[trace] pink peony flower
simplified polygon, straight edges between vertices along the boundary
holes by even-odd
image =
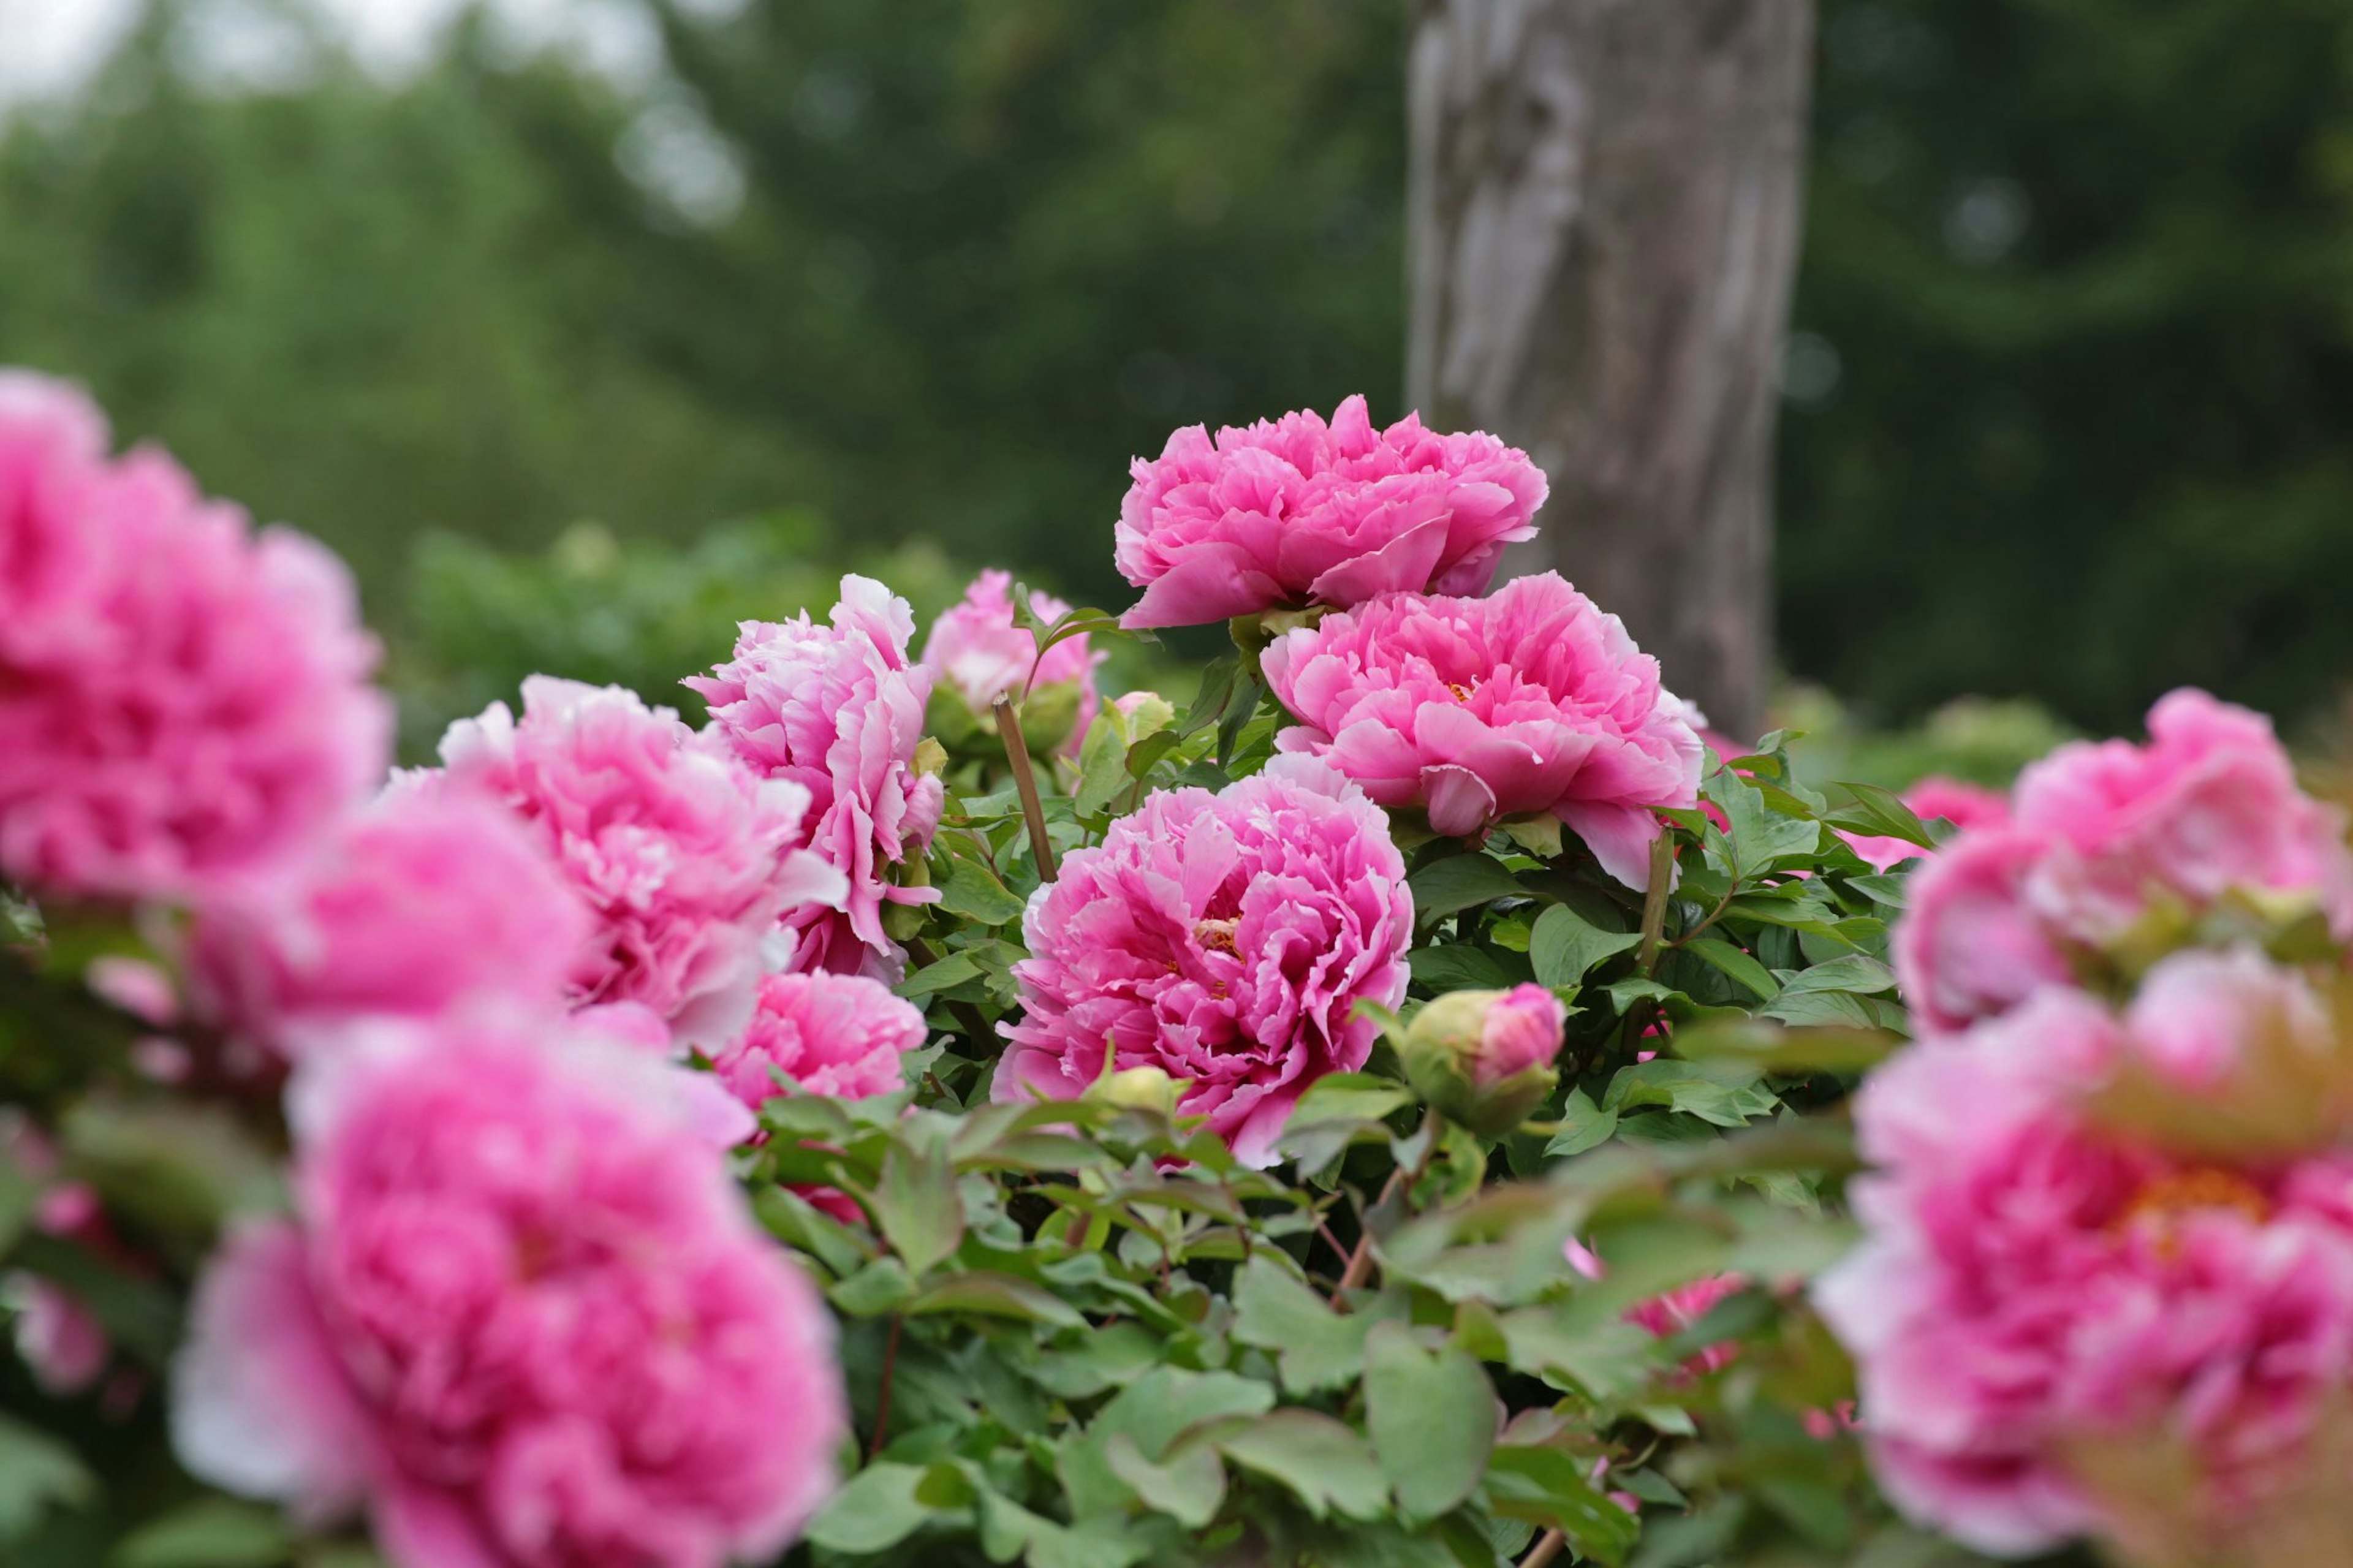
[[[1473,1083],[1486,1088],[1532,1068],[1551,1068],[1563,1043],[1566,1010],[1550,988],[1525,983],[1502,994],[1486,1010],[1481,1030],[1480,1047],[1469,1064]]]
[[[63,897],[179,897],[293,851],[381,777],[389,757],[390,706],[368,683],[377,647],[358,626],[352,584],[341,563],[313,542],[280,529],[253,532],[240,510],[204,500],[184,470],[157,450],[107,460],[105,421],[76,390],[22,373],[0,373],[0,874]]]
[[[2353,857],[2345,847],[2341,816],[2302,794],[2267,720],[2187,689],[2166,697],[2151,710],[2148,745],[2116,741],[2063,745],[2021,775],[2010,825],[1965,829],[1914,876],[1894,943],[1896,970],[1915,1013],[1932,1027],[1954,1028],[2009,1008],[2043,986],[2073,983],[2075,954],[2094,952],[2156,909],[2201,911],[2232,889],[2313,900],[2340,937],[2353,934]]]
[[[844,1099],[861,1099],[897,1092],[902,1086],[901,1058],[924,1045],[926,1032],[923,1013],[881,983],[862,976],[821,973],[771,975],[761,984],[757,1011],[743,1037],[712,1058],[713,1070],[744,1106],[754,1110],[786,1091],[775,1075],[779,1071],[808,1093]]]
[[[791,782],[807,792],[805,842],[849,881],[847,901],[805,899],[786,913],[795,942],[788,967],[799,971],[881,971],[896,965],[899,952],[881,926],[882,905],[934,901],[935,889],[892,886],[890,868],[922,858],[938,825],[944,796],[939,779],[914,771],[933,674],[907,658],[913,621],[908,605],[872,579],[845,575],[829,628],[818,626],[807,614],[786,623],[743,622],[733,658],[709,676],[685,681],[712,705],[712,730],[762,776]]]
[[[995,1079],[997,1099],[1074,1099],[1103,1076],[1108,1052],[1119,1069],[1155,1066],[1190,1084],[1179,1109],[1206,1117],[1244,1162],[1266,1165],[1289,1110],[1315,1078],[1364,1064],[1378,1026],[1355,1010],[1359,1000],[1392,1008],[1404,996],[1412,919],[1403,864],[1380,812],[1354,786],[1309,759],[1279,758],[1266,771],[1216,794],[1191,788],[1155,793],[1137,812],[1113,824],[1102,846],[1073,851],[1024,918],[1030,958],[1014,967],[1026,1006]]]
[[[546,1024],[476,1016],[369,1029],[300,1070],[290,1101],[297,1137],[293,1218],[252,1222],[234,1233],[198,1285],[189,1342],[175,1370],[174,1446],[191,1473],[232,1491],[282,1500],[314,1519],[368,1509],[378,1542],[396,1568],[567,1568],[590,1563],[705,1568],[779,1552],[830,1489],[832,1452],[848,1425],[828,1318],[813,1287],[758,1230],[718,1155],[693,1133],[670,1067]]]
[[[1066,638],[1038,657],[1036,634],[1016,625],[1011,596],[1012,578],[1005,570],[984,570],[968,587],[964,600],[944,611],[934,623],[923,649],[922,663],[935,679],[944,679],[976,715],[987,713],[997,698],[1067,686],[1076,690],[1076,713],[1067,744],[1075,752],[1101,707],[1093,672],[1106,656],[1092,653],[1087,633]],[[1030,593],[1031,611],[1049,626],[1071,610],[1068,603],[1042,592]]]
[[[2121,1019],[2073,990],[2042,990],[2001,1017],[1915,1046],[1871,1078],[1856,1103],[1862,1152],[1877,1169],[1852,1188],[1865,1242],[1815,1287],[1819,1307],[1859,1363],[1863,1430],[1884,1487],[1903,1510],[1985,1552],[2028,1555],[2104,1525],[2079,1461],[2101,1444],[2179,1441],[2197,1468],[2184,1518],[2204,1527],[2246,1517],[2298,1484],[2303,1446],[2353,1373],[2353,1234],[2342,1214],[2306,1194],[2348,1190],[2343,1173],[2314,1184],[2275,1160],[2246,1169],[2198,1162],[2102,1129],[2085,1101],[2126,1062],[2195,1098],[2229,1057],[2273,1023],[2290,980],[2243,959],[2187,952],[2159,963],[2141,998]]]
[[[1383,432],[1374,430],[1362,395],[1342,402],[1329,424],[1311,411],[1209,436],[1199,425],[1176,431],[1157,461],[1136,460],[1116,531],[1116,567],[1145,595],[1122,618],[1131,628],[1198,625],[1282,607],[1350,606],[1394,590],[1478,595],[1489,586],[1505,544],[1534,536],[1531,519],[1546,496],[1546,479],[1525,454],[1482,432],[1443,435],[1427,430],[1411,414]]]
[[[470,794],[399,789],[350,819],[310,858],[277,875],[228,885],[201,902],[189,949],[193,981],[206,1012],[240,1035],[291,1058],[320,1035],[368,1014],[428,1018],[470,999],[495,996],[553,1005],[561,1000],[584,952],[595,951],[601,933],[580,890],[558,870],[533,831],[501,805]]]
[[[2010,801],[2001,792],[1933,774],[1920,780],[1903,793],[1903,800],[1925,824],[1945,819],[1958,829],[2005,826],[2010,819]],[[1841,837],[1868,863],[1883,872],[1910,858],[1926,858],[1936,852],[1899,837],[1841,833]]]
[[[1694,805],[1704,750],[1681,703],[1661,687],[1657,661],[1640,653],[1617,617],[1604,614],[1555,573],[1515,579],[1484,600],[1394,594],[1276,638],[1261,657],[1268,685],[1301,723],[1278,735],[1279,749],[1324,756],[1385,806],[1423,805],[1439,833],[1470,836],[1504,818],[1551,813],[1579,836],[1611,876],[1638,889],[1648,884],[1649,847],[1663,830],[1651,808]]]
[[[1745,1288],[1746,1281],[1739,1274],[1723,1274],[1704,1278],[1637,1304],[1626,1313],[1627,1318],[1660,1339],[1676,1336],[1701,1321],[1718,1302]],[[1730,1364],[1738,1356],[1738,1345],[1733,1342],[1722,1342],[1703,1347],[1684,1362],[1685,1370],[1694,1373],[1711,1373]]]
[[[405,781],[406,788],[479,794],[503,804],[522,819],[595,916],[590,938],[573,949],[568,999],[576,1005],[634,1001],[667,1021],[680,1045],[715,1045],[733,1036],[749,1016],[763,967],[762,944],[787,908],[842,898],[841,878],[801,847],[806,793],[790,780],[760,780],[716,744],[696,735],[667,708],[649,708],[631,692],[537,676],[524,681],[521,721],[501,703],[452,727],[441,744],[444,773]]]

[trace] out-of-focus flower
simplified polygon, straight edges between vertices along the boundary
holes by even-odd
[[[992,703],[1008,694],[1019,700],[1022,726],[1029,744],[1041,754],[1063,746],[1075,751],[1101,707],[1093,673],[1105,656],[1092,653],[1087,633],[1065,638],[1038,657],[1036,633],[1016,624],[1009,572],[985,569],[967,589],[965,598],[936,619],[923,648],[922,664],[934,675],[934,699],[952,692],[976,727],[993,730]],[[1029,605],[1039,621],[1050,626],[1071,610],[1066,601],[1032,590]]]
[[[749,1016],[763,966],[763,945],[786,910],[843,898],[842,878],[800,845],[807,796],[792,780],[757,778],[723,747],[694,734],[668,709],[649,708],[632,692],[542,677],[525,680],[521,721],[501,703],[452,727],[441,744],[444,771],[403,780],[403,791],[473,793],[503,804],[526,824],[596,917],[592,935],[575,949],[567,979],[573,1005],[638,1002],[669,1023],[679,1044],[714,1047],[734,1036]]]
[[[1663,830],[1652,808],[1694,805],[1704,750],[1681,703],[1661,687],[1657,660],[1641,654],[1617,617],[1605,614],[1555,573],[1515,579],[1485,599],[1392,595],[1277,637],[1261,657],[1269,686],[1301,723],[1279,733],[1279,749],[1324,756],[1385,806],[1422,805],[1439,833],[1472,835],[1502,819],[1549,813],[1580,837],[1612,877],[1636,889],[1648,884],[1650,846]]]
[[[849,886],[845,900],[803,900],[786,913],[795,942],[787,966],[797,971],[875,972],[896,966],[900,954],[881,922],[884,904],[934,902],[936,889],[892,885],[891,868],[920,860],[938,824],[944,799],[941,782],[914,766],[933,674],[907,656],[913,626],[910,607],[878,581],[849,574],[827,626],[806,615],[786,623],[743,622],[733,660],[684,683],[709,700],[712,731],[762,776],[792,783],[807,792],[805,840]]]
[[[1032,900],[1024,924],[1030,957],[1014,967],[1026,1005],[995,1081],[998,1098],[1076,1099],[1112,1068],[1155,1067],[1189,1084],[1179,1110],[1204,1117],[1245,1162],[1265,1165],[1290,1110],[1315,1078],[1363,1065],[1378,1026],[1356,1011],[1359,1000],[1393,1007],[1404,995],[1412,920],[1403,863],[1378,808],[1334,772],[1305,758],[1279,758],[1265,771],[1215,794],[1192,788],[1158,792],[1111,827],[1103,845],[1069,854],[1055,882]]]
[[[1566,1011],[1550,989],[1528,983],[1506,991],[1460,991],[1434,999],[1417,1014],[1398,1047],[1409,1080],[1427,1103],[1459,1124],[1485,1137],[1499,1137],[1517,1127],[1558,1082],[1555,1063],[1563,1041]]]
[[[1957,829],[1989,828],[2007,825],[2011,818],[2008,797],[2000,792],[1934,774],[1918,781],[1902,794],[1904,802],[1925,823],[1947,820]],[[1883,872],[1907,859],[1926,858],[1936,852],[1900,837],[1841,833],[1841,837],[1866,861]]]
[[[923,1046],[926,1032],[922,1012],[881,983],[862,976],[821,973],[770,975],[761,983],[754,1017],[738,1039],[714,1055],[712,1067],[734,1096],[752,1110],[786,1091],[775,1075],[780,1071],[805,1092],[841,1099],[860,1099],[897,1092],[902,1086],[902,1057]]]
[[[204,1010],[237,1034],[291,1058],[309,1041],[368,1014],[428,1017],[468,1000],[499,995],[553,1006],[560,1002],[583,953],[599,934],[582,894],[558,869],[530,826],[500,803],[460,791],[397,790],[349,819],[311,855],[274,874],[227,884],[201,902],[190,945],[191,972]]]
[[[2191,1103],[2229,1073],[2229,1058],[2275,1026],[2293,978],[2192,952],[2163,961],[2121,1018],[2082,992],[2048,988],[1998,1018],[1913,1047],[1865,1083],[1855,1111],[1863,1153],[1876,1169],[1852,1189],[1866,1241],[1817,1286],[1817,1302],[1860,1366],[1862,1423],[1881,1479],[1899,1507],[1983,1551],[2025,1555],[2106,1527],[2101,1494],[2082,1462],[2098,1450],[2146,1442],[2176,1445],[2188,1474],[2177,1505],[2184,1530],[2230,1529],[2311,1482],[2306,1447],[2353,1375],[2353,1237],[2340,1196],[2353,1179],[2341,1157],[2273,1150],[2243,1162],[2189,1153],[2102,1115],[2102,1098],[2124,1073],[2160,1081]]]
[[[721,1158],[695,1134],[675,1087],[683,1071],[589,1038],[545,1040],[560,1025],[477,1016],[372,1029],[303,1065],[293,1089],[295,1215],[237,1229],[199,1283],[189,1342],[175,1371],[174,1443],[189,1471],[227,1490],[281,1500],[314,1519],[368,1510],[378,1543],[396,1568],[543,1568],[589,1562],[703,1568],[781,1552],[832,1486],[832,1452],[848,1426],[829,1320],[813,1287],[755,1226]]]
[[[1505,544],[1534,536],[1533,516],[1546,494],[1546,479],[1524,453],[1482,432],[1438,435],[1410,415],[1382,431],[1373,428],[1363,396],[1343,401],[1329,424],[1311,411],[1210,435],[1199,425],[1177,430],[1157,460],[1136,459],[1116,531],[1116,565],[1127,581],[1145,593],[1122,619],[1131,628],[1204,624],[1273,609],[1350,605],[1397,590],[1478,595],[1490,584]]]
[[[390,706],[369,683],[378,647],[358,625],[353,584],[340,562],[311,540],[284,530],[252,531],[241,510],[204,500],[188,476],[164,454],[148,448],[109,461],[103,416],[75,389],[23,373],[0,372],[0,874],[66,899],[181,898],[295,850],[381,778],[389,758]]]

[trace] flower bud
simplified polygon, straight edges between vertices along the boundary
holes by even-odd
[[[1183,1090],[1189,1085],[1174,1080],[1162,1068],[1144,1066],[1113,1072],[1089,1089],[1084,1098],[1109,1103],[1124,1109],[1155,1112],[1166,1118],[1175,1116]]]
[[[1112,703],[1126,723],[1126,741],[1131,747],[1166,727],[1175,721],[1176,710],[1166,698],[1152,690],[1134,690],[1117,698]]]
[[[1472,1131],[1490,1138],[1514,1130],[1554,1088],[1558,1079],[1554,1064],[1563,1040],[1565,1012],[1557,999],[1545,987],[1530,984],[1507,991],[1460,991],[1434,1000],[1417,1015],[1400,1044],[1400,1056],[1410,1083],[1433,1109]]]

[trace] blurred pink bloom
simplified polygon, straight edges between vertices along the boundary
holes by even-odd
[[[1672,1338],[1700,1321],[1719,1301],[1745,1288],[1747,1281],[1739,1274],[1724,1274],[1704,1278],[1640,1303],[1627,1313],[1628,1319],[1662,1339]],[[1685,1361],[1685,1369],[1695,1373],[1717,1371],[1737,1358],[1738,1345],[1732,1342],[1723,1342],[1703,1347]]]
[[[847,901],[803,899],[786,913],[795,942],[787,966],[797,971],[882,972],[899,963],[899,952],[881,926],[883,904],[934,902],[936,889],[892,886],[890,868],[922,858],[936,829],[944,800],[941,782],[913,769],[933,676],[907,657],[913,622],[908,604],[871,579],[849,574],[827,627],[805,614],[787,623],[743,622],[733,660],[684,683],[709,700],[713,732],[757,773],[807,791],[805,842],[848,880]]]
[[[779,1070],[807,1093],[843,1099],[861,1099],[897,1092],[903,1086],[901,1058],[923,1046],[927,1036],[922,1012],[881,983],[860,975],[775,974],[762,982],[754,1017],[740,1038],[712,1057],[714,1072],[743,1104],[753,1110],[786,1091],[774,1075]]]
[[[109,461],[104,418],[76,389],[21,372],[0,372],[0,874],[63,898],[176,898],[294,850],[381,778],[388,760],[391,708],[368,683],[378,648],[358,626],[353,584],[340,562],[311,540],[280,529],[254,532],[241,510],[205,499],[168,456],[148,448]]]
[[[733,1036],[750,1015],[763,964],[763,945],[784,911],[810,901],[840,900],[842,879],[801,846],[806,793],[790,780],[760,780],[720,746],[691,731],[669,708],[649,708],[632,692],[536,676],[524,681],[520,722],[502,702],[451,728],[442,743],[443,772],[404,779],[402,789],[480,795],[503,804],[523,821],[595,917],[590,936],[574,948],[566,980],[573,1005],[638,1002],[668,1022],[679,1044],[715,1046]]]
[[[2072,989],[2041,991],[2003,1016],[1913,1047],[1865,1082],[1855,1110],[1863,1153],[1877,1169],[1852,1190],[1866,1241],[1816,1286],[1817,1304],[1859,1363],[1863,1430],[1883,1485],[1905,1511],[1985,1552],[2027,1555],[2101,1526],[2098,1506],[2069,1466],[2087,1443],[2178,1439],[2200,1470],[2188,1514],[2212,1522],[2241,1517],[2301,1482],[2302,1447],[2353,1373],[2353,1235],[2337,1195],[2348,1188],[2341,1167],[2310,1180],[2293,1163],[2240,1169],[2187,1160],[2101,1130],[2086,1117],[2084,1100],[2128,1059],[2195,1095],[2277,1012],[2295,981],[2243,958],[2189,952],[2162,962],[2124,1018]]]
[[[1105,656],[1092,653],[1087,633],[1066,638],[1038,658],[1036,634],[1015,624],[1011,597],[1012,579],[1008,572],[990,568],[979,574],[962,600],[941,614],[926,637],[922,664],[957,692],[974,714],[987,714],[998,696],[1024,697],[1028,692],[1071,683],[1079,692],[1078,710],[1067,747],[1075,752],[1101,706],[1093,672]],[[1031,609],[1040,622],[1050,625],[1071,611],[1068,603],[1040,591],[1031,591]]]
[[[293,1218],[255,1221],[234,1232],[198,1285],[189,1342],[175,1370],[174,1446],[190,1472],[227,1490],[282,1500],[312,1520],[368,1509],[378,1543],[396,1568],[564,1568],[593,1563],[704,1568],[778,1553],[827,1495],[847,1417],[829,1320],[816,1290],[754,1225],[720,1156],[695,1135],[675,1089],[682,1071],[524,1015],[507,1022],[477,1016],[370,1030],[302,1067],[290,1099],[296,1138]]]
[[[1504,818],[1550,813],[1576,832],[1612,877],[1636,889],[1647,885],[1650,845],[1664,830],[1651,808],[1694,805],[1704,750],[1680,701],[1661,688],[1657,660],[1640,653],[1621,625],[1554,573],[1514,579],[1483,600],[1393,594],[1276,638],[1261,658],[1269,686],[1301,723],[1280,732],[1279,749],[1324,756],[1385,806],[1424,805],[1437,832],[1470,836]]]
[[[1271,1163],[1275,1139],[1293,1103],[1317,1077],[1363,1066],[1378,1026],[1355,1011],[1358,1000],[1393,1008],[1404,996],[1412,910],[1402,862],[1380,810],[1333,771],[1305,758],[1277,758],[1267,770],[1214,795],[1194,787],[1155,793],[1137,812],[1113,824],[1102,846],[1074,851],[1024,919],[1030,958],[1015,966],[1026,1005],[995,1080],[998,1099],[1074,1099],[1103,1076],[1108,1051],[1120,1069],[1154,1066],[1189,1084],[1179,1110],[1202,1116],[1250,1164]]]
[[[1198,625],[1277,608],[1353,605],[1391,590],[1479,595],[1490,584],[1504,544],[1534,536],[1531,519],[1546,496],[1546,477],[1523,453],[1482,432],[1439,435],[1410,415],[1383,431],[1373,428],[1362,395],[1341,403],[1329,424],[1311,411],[1210,435],[1199,425],[1177,430],[1157,460],[1136,459],[1116,531],[1116,565],[1125,580],[1145,592],[1122,619],[1131,628]]]
[[[564,999],[572,973],[601,933],[580,890],[557,869],[533,828],[501,804],[468,792],[396,790],[349,819],[311,855],[276,874],[225,886],[200,903],[190,946],[192,979],[205,1011],[237,1033],[291,1058],[322,1032],[372,1013],[427,1018],[470,998],[501,996],[554,1006]]]
[[[2115,940],[2156,908],[2200,912],[2231,889],[2312,899],[2339,937],[2353,935],[2353,858],[2345,846],[2341,816],[2303,794],[2267,720],[2190,689],[2170,693],[2151,710],[2147,745],[2117,741],[2066,744],[2021,773],[2010,825],[1965,829],[1913,877],[1893,948],[1906,1000],[1931,1027],[1952,1028],[2002,1011],[2044,985],[2072,983],[2071,953]]]
[[[2001,792],[1933,774],[1918,781],[1902,794],[1905,802],[1926,825],[1946,819],[1957,829],[2002,826],[2010,819],[2010,801]],[[1936,852],[1894,837],[1841,834],[1846,842],[1867,862],[1883,872],[1910,858],[1926,858]]]

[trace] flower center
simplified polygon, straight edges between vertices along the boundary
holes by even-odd
[[[2190,1213],[2207,1210],[2234,1211],[2257,1225],[2270,1218],[2273,1206],[2263,1192],[2243,1177],[2215,1167],[2194,1167],[2159,1174],[2140,1188],[2110,1224],[2111,1230],[2120,1232],[2145,1226],[2155,1232],[2160,1252],[2169,1255],[2175,1246],[2174,1226]]]
[[[1461,683],[1450,682],[1447,688],[1459,701],[1468,703],[1472,699],[1475,687]]]
[[[1194,931],[1195,940],[1204,951],[1221,952],[1229,955],[1239,956],[1236,934],[1239,924],[1239,919],[1205,919],[1197,921]]]

